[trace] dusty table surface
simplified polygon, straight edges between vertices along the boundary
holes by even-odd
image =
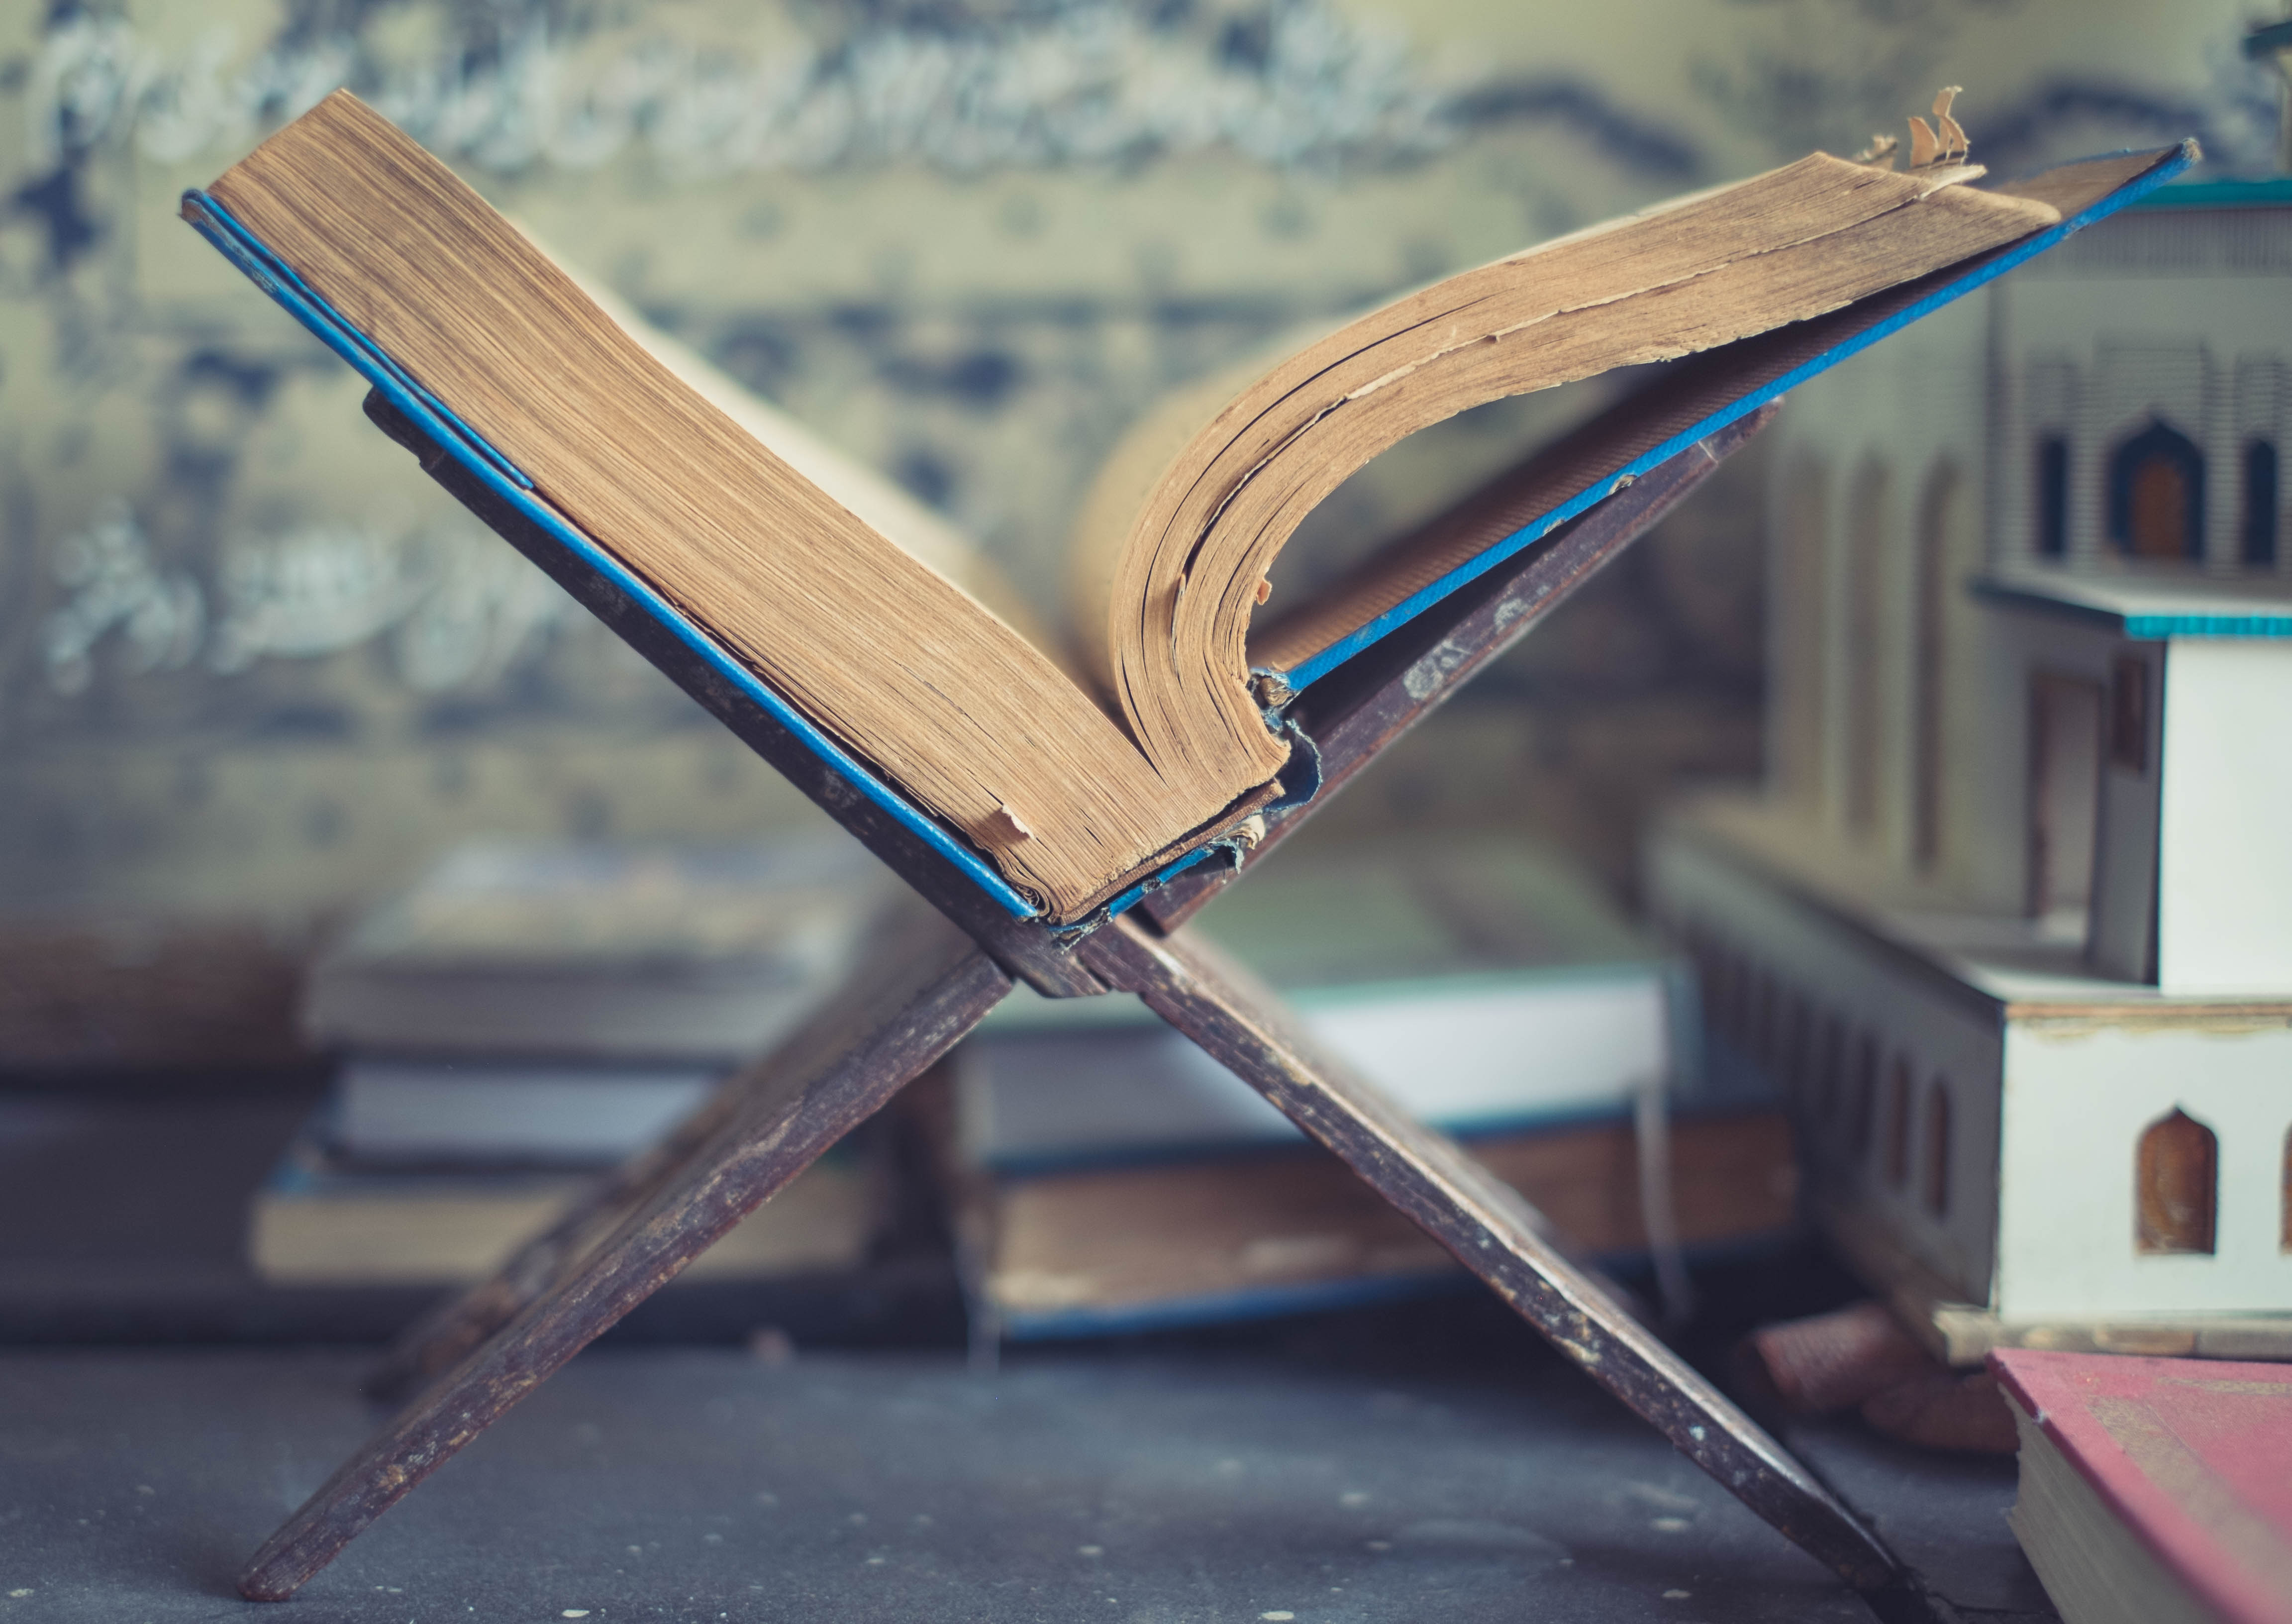
[[[1986,1624],[2046,1624],[2059,1617],[2006,1521],[2018,1490],[2018,1463],[2011,1457],[1941,1454],[1885,1439],[1847,1415],[1792,1424],[1784,1432],[1785,1441],[1855,1512],[1901,1561],[1915,1571],[1925,1589],[1961,1614]]]
[[[0,1095],[0,1620],[1869,1620],[1871,1613],[1551,1353],[1494,1300],[1475,1293],[1334,1315],[1016,1354],[991,1378],[964,1369],[950,1268],[842,1289],[659,1297],[650,1337],[731,1340],[761,1325],[789,1331],[807,1351],[777,1369],[730,1348],[605,1345],[590,1352],[381,1522],[283,1610],[238,1603],[230,1582],[240,1563],[380,1418],[354,1395],[367,1350],[246,1345],[386,1336],[427,1294],[280,1292],[255,1282],[242,1262],[245,1200],[310,1106],[308,1088],[222,1096]],[[2003,1522],[2013,1466],[1900,1451],[1844,1421],[1791,1429],[1808,1462],[1919,1570],[1945,1607],[2043,1616],[2044,1599]],[[1814,1255],[1789,1255],[1704,1275],[1706,1357],[1753,1323],[1832,1307],[1854,1289]],[[53,1345],[149,1340],[238,1345],[138,1348]]]
[[[265,1283],[246,1261],[248,1203],[319,1099],[315,1075],[270,1081],[197,1079],[174,1087],[164,1077],[33,1091],[0,1087],[0,1345],[170,1343],[371,1344],[388,1339],[436,1297],[436,1286],[282,1287]],[[641,1306],[610,1334],[619,1340],[736,1343],[758,1326],[778,1326],[805,1343],[910,1346],[961,1340],[964,1321],[952,1260],[911,1248],[860,1269],[789,1275],[768,1281],[678,1281]]]
[[[359,1358],[343,1350],[57,1350],[0,1354],[0,1620],[1867,1620],[1865,1607],[1572,1369],[1535,1358],[1505,1373],[1416,1379],[1263,1356],[1109,1352],[1035,1353],[975,1375],[954,1354],[835,1353],[772,1366],[734,1350],[593,1349],[395,1509],[284,1607],[240,1604],[230,1586],[237,1565],[359,1440],[375,1417],[353,1394]]]

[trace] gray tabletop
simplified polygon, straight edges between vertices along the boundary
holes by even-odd
[[[1570,1369],[1536,1361],[1507,1378],[1413,1379],[1307,1369],[1278,1358],[1084,1353],[1029,1357],[979,1376],[951,1354],[834,1353],[774,1367],[731,1350],[593,1350],[408,1499],[283,1609],[238,1603],[230,1586],[236,1565],[358,1441],[375,1418],[352,1394],[358,1359],[339,1351],[41,1352],[0,1355],[0,1620],[135,1621],[248,1617],[339,1620],[1867,1620],[1860,1604]]]
[[[1555,1356],[1491,1298],[1473,1294],[1350,1314],[1016,1355],[993,1378],[965,1370],[949,1265],[924,1257],[845,1281],[713,1300],[698,1287],[654,1299],[650,1335],[682,1341],[774,1325],[806,1349],[792,1366],[770,1366],[730,1347],[602,1345],[587,1353],[383,1520],[285,1608],[242,1604],[230,1586],[237,1566],[380,1418],[353,1395],[366,1350],[246,1345],[385,1336],[423,1295],[290,1293],[262,1288],[242,1262],[245,1200],[309,1104],[306,1090],[196,1099],[160,1095],[0,1095],[0,1620],[1869,1620],[1871,1613]],[[1964,1461],[1892,1448],[1849,1421],[1794,1430],[1790,1442],[1923,1577],[1932,1618],[2050,1616],[2001,1515],[2014,1491],[2011,1461]],[[1706,1285],[1705,1357],[1754,1322],[1827,1307],[1852,1285],[1807,1255],[1751,1261]],[[175,1347],[60,1346],[158,1340]]]

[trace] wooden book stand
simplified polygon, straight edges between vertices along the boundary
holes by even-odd
[[[485,1281],[410,1327],[375,1379],[377,1393],[414,1396],[262,1546],[239,1580],[249,1600],[288,1598],[377,1516],[949,1049],[1022,979],[1048,997],[1127,991],[1253,1087],[1454,1254],[1566,1355],[1756,1513],[1860,1590],[1899,1583],[1896,1565],[1883,1547],[1771,1438],[1625,1312],[1593,1277],[1567,1259],[1545,1220],[1512,1189],[1311,1046],[1275,998],[1181,928],[1192,914],[1294,831],[1321,802],[1679,502],[1774,413],[1773,405],[1710,435],[1312,684],[1289,712],[1320,750],[1323,789],[1310,801],[1271,812],[1263,838],[1237,867],[1202,862],[1096,928],[1061,931],[1011,917],[907,827],[853,790],[799,739],[737,695],[693,653],[494,494],[377,394],[367,412],[452,493],[654,660],[900,874],[916,895],[836,998],[770,1058],[734,1078],[673,1136],[603,1180],[582,1204]],[[1478,505],[1483,515],[1506,500],[1502,481]]]

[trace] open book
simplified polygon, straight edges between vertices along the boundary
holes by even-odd
[[[1021,910],[1072,922],[1280,797],[1292,754],[1311,748],[1279,715],[1286,697],[1473,576],[1802,377],[1989,278],[2187,165],[2183,148],[2089,161],[2009,188],[1976,189],[1981,169],[1944,157],[1903,173],[1822,155],[1564,238],[1411,292],[1282,356],[1253,362],[1153,413],[1114,450],[1077,521],[1065,628],[1044,633],[953,568],[947,527],[893,487],[765,414],[744,411],[639,339],[448,169],[348,93],[335,93],[183,205],[191,222],[493,486],[575,547],[593,548],[642,586],[640,601],[724,650],[858,775],[881,785]],[[1551,499],[1532,523],[1441,525],[1390,548],[1309,604],[1264,609],[1268,568],[1310,508],[1380,451],[1414,431],[1481,403],[1651,361],[1672,365],[1630,401],[1552,449],[1537,478]]]

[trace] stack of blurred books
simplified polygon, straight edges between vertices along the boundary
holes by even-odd
[[[1519,838],[1496,836],[1286,850],[1205,912],[1197,925],[1287,995],[1323,1046],[1415,1114],[1454,1134],[1602,1262],[1629,1264],[1649,1250],[1634,1111],[1642,1089],[1661,1090],[1667,1108],[1671,1208],[1688,1255],[1770,1244],[1791,1226],[1796,1181],[1788,1127],[1764,1099],[1716,1098],[1703,1083],[1691,1043],[1692,985],[1678,963],[1625,923],[1579,866]],[[1012,1339],[1095,1335],[1336,1306],[1447,1288],[1465,1279],[1449,1256],[1239,1081],[1127,997],[1053,1003],[1020,990],[958,1050],[952,1111],[940,1135],[975,1321],[985,1334]]]
[[[249,1240],[255,1270],[273,1284],[337,1286],[456,1281],[482,1274],[525,1237],[545,1226],[596,1174],[667,1132],[736,1067],[763,1054],[843,976],[885,895],[880,869],[854,843],[834,838],[726,845],[499,841],[464,847],[360,921],[312,968],[303,1019],[311,1038],[340,1057],[334,1087],[254,1202]],[[846,1151],[825,1159],[708,1254],[692,1273],[718,1279],[852,1266],[865,1254],[884,1204],[867,1155]]]
[[[252,1261],[275,1286],[444,1285],[481,1275],[562,1209],[600,1170],[665,1135],[735,1067],[760,1057],[848,973],[887,893],[866,853],[843,842],[732,847],[505,844],[465,848],[357,925],[311,976],[305,1025],[339,1060],[335,1085],[254,1201]],[[1689,1254],[1763,1245],[1788,1232],[1795,1189],[1788,1131],[1765,1101],[1715,1097],[1683,1035],[1697,1030],[1682,966],[1626,924],[1577,865],[1516,838],[1348,844],[1286,851],[1205,913],[1198,926],[1292,998],[1323,1045],[1415,1113],[1449,1130],[1550,1216],[1597,1262],[1628,1264],[1650,1248],[1638,1111],[1650,1090],[1665,1100],[1675,1229]],[[1097,1334],[1328,1307],[1448,1288],[1465,1278],[1448,1256],[1243,1085],[1128,997],[1046,1001],[1021,989],[956,1052],[941,1108],[915,1110],[946,1188],[976,1332],[1009,1339]],[[901,1149],[884,1132],[840,1146],[701,1258],[687,1278],[728,1283],[851,1274],[912,1203],[890,1170]]]

